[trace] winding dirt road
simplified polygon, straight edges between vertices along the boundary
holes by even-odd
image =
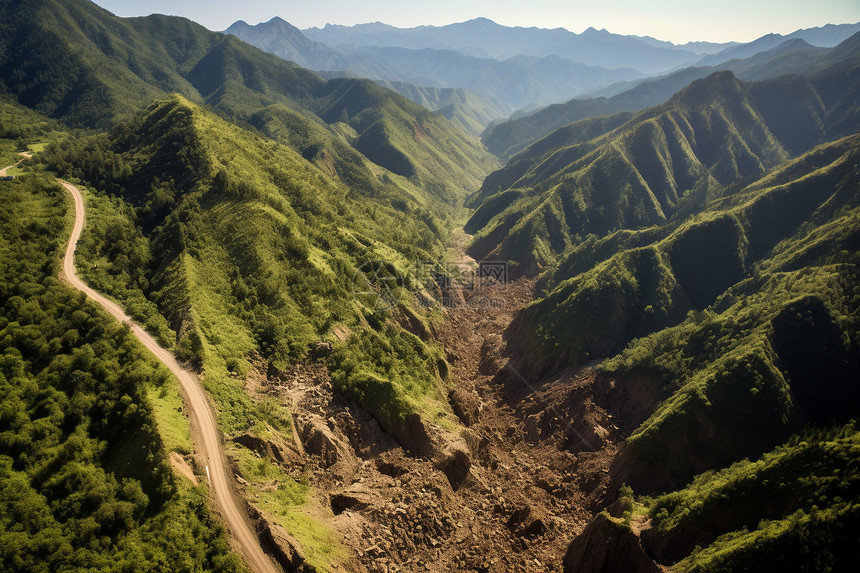
[[[4,167],[0,170],[0,177],[6,177],[9,169],[16,167],[21,163],[22,160],[15,164]],[[25,159],[29,159],[33,156],[28,152],[21,152],[17,153]]]
[[[279,569],[263,551],[230,485],[231,481],[214,416],[208,400],[196,376],[182,367],[171,352],[163,348],[141,327],[137,324],[114,302],[106,298],[85,284],[76,274],[74,263],[75,249],[85,222],[84,202],[80,190],[66,181],[58,180],[61,185],[74,197],[75,219],[73,230],[64,257],[62,271],[65,277],[73,287],[85,293],[87,297],[99,304],[118,320],[129,325],[133,334],[179,379],[185,395],[185,400],[200,435],[195,446],[206,460],[211,492],[222,516],[251,569],[257,573],[281,573]]]

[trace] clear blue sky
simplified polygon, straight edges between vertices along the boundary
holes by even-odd
[[[828,23],[852,23],[860,21],[860,0],[655,0],[438,0],[426,2],[403,0],[144,0],[95,0],[97,4],[120,16],[136,16],[157,13],[185,16],[213,30],[222,30],[241,18],[252,25],[279,16],[301,29],[328,23],[349,25],[377,21],[401,27],[410,27],[423,24],[442,25],[482,16],[507,26],[563,27],[578,33],[591,26],[622,34],[648,35],[678,43],[694,40],[725,41],[749,41],[770,32],[788,33],[797,29],[818,26]]]

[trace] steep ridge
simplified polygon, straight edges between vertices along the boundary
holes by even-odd
[[[796,77],[749,84],[739,81],[729,72],[720,72],[691,84],[664,104],[642,112],[615,129],[595,139],[583,142],[580,133],[586,133],[597,120],[559,132],[512,159],[504,168],[490,175],[469,203],[479,207],[465,228],[476,235],[471,251],[472,256],[514,260],[520,265],[517,272],[531,274],[555,262],[559,253],[591,233],[601,236],[616,228],[637,228],[664,223],[698,210],[713,198],[732,191],[733,187],[760,176],[770,168],[820,142],[852,132],[856,127],[856,107],[850,103],[857,88],[857,68],[850,64],[825,70],[808,80]],[[565,136],[574,136],[569,144]]]
[[[849,421],[859,414],[860,348],[853,333],[860,318],[857,291],[860,207],[859,138],[855,135],[817,147],[731,195],[715,201],[703,212],[682,223],[638,231],[620,231],[576,245],[543,280],[548,293],[519,312],[506,333],[519,372],[537,379],[568,366],[607,356],[593,389],[627,438],[611,472],[615,489],[625,482],[637,493],[659,496],[634,502],[631,494],[609,495],[605,503],[630,495],[627,509],[608,508],[620,528],[594,524],[572,544],[564,565],[568,571],[587,569],[593,556],[582,553],[583,544],[621,543],[637,548],[632,566],[676,565],[683,570],[696,564],[706,570],[728,563],[745,570],[767,561],[811,563],[805,546],[829,547],[828,564],[846,564],[856,542],[847,534],[858,520],[852,504],[859,492],[852,478],[840,484],[841,471],[853,476],[847,452],[856,450],[857,430]],[[749,492],[767,490],[769,480],[800,494],[791,502]],[[819,451],[829,452],[812,466],[800,461]]]
[[[838,46],[829,49],[812,46],[800,39],[786,40],[776,47],[744,59],[733,59],[714,66],[697,65],[661,77],[622,83],[596,92],[593,99],[577,98],[562,104],[556,104],[528,115],[493,125],[484,132],[482,139],[490,151],[505,160],[541,138],[566,124],[584,119],[621,112],[635,112],[661,103],[690,83],[718,71],[731,71],[740,79],[746,81],[761,81],[789,74],[810,75],[853,58],[857,58],[856,44],[860,39],[857,35],[846,39]]]
[[[600,239],[593,237],[570,250],[544,279],[552,287],[548,296],[536,302],[516,319],[531,332],[539,326],[546,340],[530,339],[525,331],[517,344],[527,344],[525,354],[534,365],[543,362],[537,373],[547,368],[540,346],[550,349],[560,345],[571,353],[560,364],[581,362],[585,355],[611,355],[622,349],[630,340],[678,323],[691,311],[701,311],[711,306],[724,291],[741,280],[775,245],[795,232],[799,226],[820,209],[824,218],[834,208],[825,206],[834,203],[851,206],[854,199],[850,191],[851,160],[855,153],[856,138],[852,137],[816,149],[764,179],[738,192],[738,196],[718,201],[690,222],[631,232],[619,231]],[[767,210],[777,204],[781,207],[779,225],[769,220]],[[569,313],[577,316],[577,328],[569,328],[572,318]],[[603,311],[587,310],[598,301]]]

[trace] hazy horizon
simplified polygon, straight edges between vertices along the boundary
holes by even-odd
[[[691,3],[678,0],[663,0],[646,4],[627,0],[608,0],[598,5],[585,1],[535,0],[526,6],[518,2],[482,0],[442,0],[432,5],[408,6],[393,0],[371,0],[360,4],[338,0],[323,0],[313,3],[301,3],[279,0],[264,0],[250,4],[239,4],[226,0],[192,0],[180,3],[166,0],[156,0],[143,3],[132,0],[94,0],[97,4],[119,16],[141,16],[157,13],[184,16],[212,30],[222,31],[239,19],[255,25],[277,16],[302,29],[333,24],[346,26],[378,22],[402,28],[424,25],[440,26],[485,17],[501,25],[546,28],[564,28],[578,34],[590,27],[625,35],[647,36],[679,44],[695,41],[726,42],[748,42],[770,33],[787,34],[799,29],[860,22],[860,4],[851,0],[827,0],[814,4],[801,0],[771,1],[751,3],[740,0],[724,0],[716,10],[713,4]]]

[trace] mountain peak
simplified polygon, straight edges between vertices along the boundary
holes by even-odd
[[[246,29],[252,27],[245,21],[240,19],[235,22],[225,29],[223,33],[230,34],[238,30]]]
[[[604,28],[599,29],[599,30],[591,26],[582,32],[582,35],[610,35],[610,33]]]
[[[688,86],[677,93],[675,97],[687,105],[696,106],[701,104],[732,93],[739,93],[742,82],[738,80],[732,71],[725,70],[716,72],[704,78],[698,79],[694,81]]]
[[[484,17],[478,17],[464,22],[462,23],[467,24],[475,24],[488,25],[499,26],[496,22],[488,18]]]

